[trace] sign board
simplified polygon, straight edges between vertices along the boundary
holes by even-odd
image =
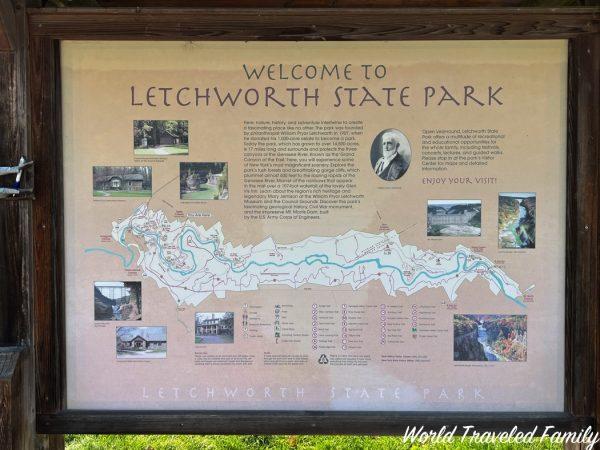
[[[567,93],[567,40],[418,42],[144,42],[62,41],[61,46],[62,131],[64,194],[66,408],[80,410],[478,411],[560,412],[564,410]]]

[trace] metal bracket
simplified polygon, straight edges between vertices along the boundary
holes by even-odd
[[[13,184],[9,186],[0,186],[0,199],[26,199],[32,197],[33,188],[21,188],[21,179],[24,171],[28,168],[33,166],[33,161],[26,161],[25,157],[21,157],[17,166],[0,166],[0,177],[10,175],[15,175],[15,180]]]

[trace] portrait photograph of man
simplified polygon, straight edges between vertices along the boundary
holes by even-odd
[[[411,156],[411,151],[409,141],[403,133],[395,129],[387,129],[379,133],[375,138],[371,147],[371,163],[375,174],[383,180],[390,181],[397,180],[405,174],[410,164]]]

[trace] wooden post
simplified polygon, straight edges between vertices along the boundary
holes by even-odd
[[[0,350],[0,442],[7,448],[16,448],[23,447],[20,442],[22,438],[19,425],[22,419],[21,414],[23,411],[18,406],[22,400],[20,387],[21,371],[20,357],[22,349],[18,347],[5,347]]]
[[[26,449],[41,448],[51,450],[64,448],[63,435],[36,435],[35,403],[34,352],[32,345],[32,276],[33,270],[31,237],[32,233],[31,219],[32,207],[31,198],[24,200],[0,200],[0,301],[0,317],[10,320],[0,320],[0,449]],[[22,155],[29,158],[31,154],[28,146],[27,39],[28,35],[25,0],[2,0],[0,4],[0,165],[14,165]],[[22,184],[33,187],[33,177],[31,173],[24,176]]]

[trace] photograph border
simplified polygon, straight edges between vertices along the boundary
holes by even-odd
[[[476,236],[465,235],[457,236],[430,236],[427,231],[428,222],[428,218],[426,219],[425,226],[425,237],[428,239],[432,238],[435,239],[439,238],[441,239],[445,239],[458,237],[475,238],[483,238],[483,215],[484,217],[483,209],[484,201],[481,199],[445,199],[439,198],[429,199],[429,197],[426,201],[426,214],[428,215],[427,211],[429,206],[429,201],[439,201],[466,200],[479,201],[481,209],[480,213],[481,219],[480,234]]]
[[[119,362],[125,361],[152,361],[156,360],[159,361],[167,359],[168,355],[168,327],[165,325],[116,325],[115,328],[115,360]],[[116,347],[116,341],[118,330],[121,328],[165,328],[165,339],[166,348],[164,352],[164,356],[159,358],[128,357],[118,357],[118,350]]]
[[[537,220],[538,216],[538,195],[536,191],[498,191],[497,193],[496,206],[496,244],[499,251],[519,251],[517,252],[535,251],[537,247],[538,229],[538,224]],[[535,246],[532,248],[509,248],[501,247],[499,239],[500,233],[499,213],[500,211],[500,195],[503,193],[516,193],[519,192],[523,192],[533,193],[535,196],[536,209],[535,228],[536,232],[535,241]]]
[[[182,157],[190,157],[190,120],[188,119],[132,119],[132,146],[133,156],[134,160],[149,158],[159,158]],[[164,121],[175,120],[179,121],[183,121],[187,122],[188,128],[188,136],[187,151],[186,153],[158,154],[137,154],[135,144],[135,122],[142,121],[151,121],[149,120]]]
[[[154,193],[153,186],[153,166],[149,165],[133,165],[129,166],[121,165],[92,165],[92,197],[99,200],[110,198],[121,198],[125,199],[136,198],[142,198],[151,199]],[[138,168],[145,167],[150,168],[150,195],[121,195],[113,197],[112,195],[102,196],[104,195],[95,195],[96,190],[94,186],[95,183],[93,178],[94,174],[96,168],[126,168],[129,167],[134,167]],[[137,192],[135,191],[126,191],[129,192]]]
[[[455,341],[456,337],[455,332],[456,331],[454,322],[457,316],[491,316],[514,317],[525,317],[525,332],[528,332],[528,314],[520,314],[498,313],[493,314],[477,313],[453,313],[453,332],[453,353],[455,349]],[[522,361],[510,361],[512,360],[504,361],[476,360],[457,360],[453,354],[453,360],[456,363],[480,363],[482,362],[494,364],[497,363],[501,364],[510,363],[526,363],[528,360],[529,347],[526,344],[525,351],[525,359]]]
[[[215,201],[219,202],[228,201],[231,195],[230,182],[229,177],[230,165],[229,161],[192,161],[188,160],[186,161],[180,161],[178,168],[178,195],[179,201],[184,203],[205,202],[210,202]],[[199,164],[216,164],[221,162],[227,170],[228,175],[227,186],[227,197],[222,199],[216,199],[212,198],[204,199],[186,199],[182,198],[183,194],[181,190],[181,180],[182,172],[184,165]]]
[[[235,343],[235,334],[236,336],[235,329],[236,326],[235,321],[236,313],[233,311],[195,311],[194,316],[194,345],[196,346],[203,345],[207,345],[211,346],[216,345],[226,345]],[[215,343],[201,343],[195,342],[198,336],[196,333],[196,320],[198,315],[209,314],[225,314],[230,312],[233,316],[233,320],[232,335],[231,333],[232,338],[231,342]]]
[[[141,321],[143,317],[143,302],[144,298],[142,286],[142,281],[133,279],[131,280],[124,280],[96,280],[93,282],[94,294],[95,294],[96,284],[97,283],[135,283],[139,284],[140,302],[142,306],[140,313],[140,319],[96,319],[95,299],[95,295],[92,299],[94,303],[94,323],[113,323],[136,322]]]
[[[372,171],[379,181],[396,182],[402,179],[409,171],[414,161],[413,154],[413,147],[411,142],[409,138],[406,133],[398,128],[385,128],[375,135],[376,136],[372,139],[368,154],[369,160],[369,164],[372,168]],[[375,168],[371,159],[373,151],[373,145],[375,144],[375,140],[388,131],[396,131],[402,134],[407,141],[409,146],[410,158],[408,165],[404,173],[394,180],[386,180],[382,178],[375,172]]]

